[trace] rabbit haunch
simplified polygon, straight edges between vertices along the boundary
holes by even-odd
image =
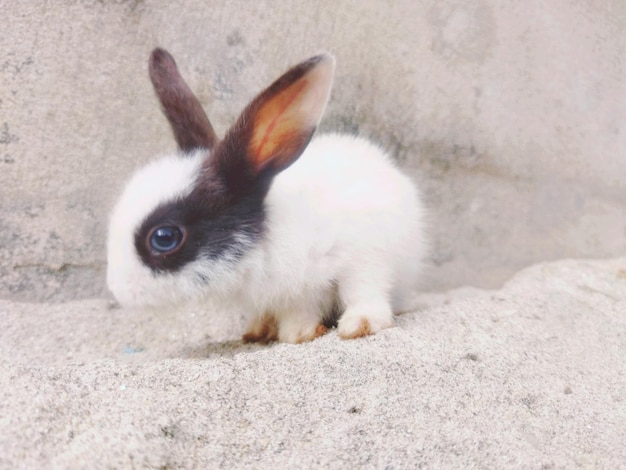
[[[325,333],[324,321],[339,307],[338,333],[345,338],[363,336],[393,325],[392,309],[400,310],[413,285],[425,250],[422,207],[417,189],[380,148],[361,138],[335,134],[312,137],[328,99],[335,61],[328,55],[317,56],[294,67],[254,99],[220,142],[196,98],[182,79],[170,54],[158,48],[151,56],[150,76],[181,151],[177,155],[163,157],[140,170],[130,181],[112,214],[108,242],[108,285],[121,304],[155,306],[206,297],[230,310],[249,313],[252,319],[244,340],[301,342]]]

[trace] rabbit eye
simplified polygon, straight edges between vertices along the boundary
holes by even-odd
[[[148,242],[151,249],[158,254],[171,254],[177,251],[182,245],[186,237],[186,233],[182,227],[176,226],[160,226],[153,229],[148,236]]]

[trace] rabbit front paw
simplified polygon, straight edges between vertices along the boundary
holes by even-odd
[[[265,344],[278,340],[278,324],[274,316],[265,313],[264,315],[254,318],[250,323],[246,332],[243,336],[242,339],[244,343],[260,343]]]
[[[337,331],[340,338],[345,339],[353,339],[375,334],[380,331],[394,326],[394,322],[392,314],[388,312],[374,314],[370,313],[358,313],[357,311],[348,309],[342,316],[338,322]]]
[[[280,342],[297,344],[311,341],[327,333],[328,329],[322,324],[301,325],[289,324],[285,325],[281,324],[278,337]]]

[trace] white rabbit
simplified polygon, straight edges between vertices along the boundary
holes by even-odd
[[[121,305],[154,306],[207,296],[232,310],[249,314],[251,321],[243,341],[266,342],[275,340],[294,343],[311,340],[325,333],[329,324],[338,318],[337,328],[340,338],[354,338],[375,333],[394,324],[392,311],[398,310],[412,287],[425,251],[422,203],[415,187],[378,146],[355,136],[333,134],[312,138],[329,98],[335,60],[328,54],[318,55],[290,69],[249,104],[222,141],[217,138],[201,106],[179,74],[174,60],[164,49],[154,49],[150,61],[150,76],[181,151],[152,162],[133,176],[113,212],[109,227],[107,284]]]

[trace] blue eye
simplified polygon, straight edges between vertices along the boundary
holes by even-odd
[[[152,230],[149,236],[149,246],[155,251],[160,254],[168,254],[176,251],[182,244],[185,238],[185,234],[182,228],[177,226],[161,226]]]

